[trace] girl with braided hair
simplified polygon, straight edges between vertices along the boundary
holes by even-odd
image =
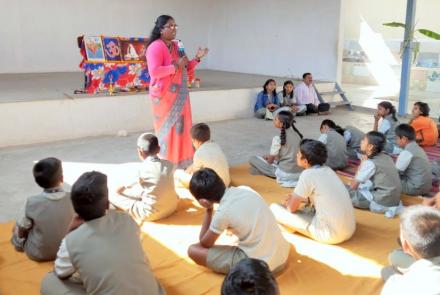
[[[262,157],[260,156],[252,156],[249,162],[251,166],[250,173],[256,175],[265,175],[272,178],[276,178],[277,182],[284,187],[293,187],[295,186],[302,168],[298,167],[296,163],[296,154],[299,148],[299,145],[303,136],[299,131],[294,124],[293,114],[289,111],[280,111],[275,117],[273,123],[275,128],[280,129],[280,135],[274,136],[269,154]]]
[[[364,155],[362,156],[361,163],[349,189],[350,196],[354,207],[371,210],[372,212],[383,213],[388,217],[393,217],[399,210],[402,205],[400,201],[401,188],[401,184],[398,172],[391,157],[383,153],[386,143],[386,137],[381,132],[375,131],[370,131],[365,136],[361,142],[361,151]]]

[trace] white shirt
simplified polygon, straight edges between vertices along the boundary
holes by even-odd
[[[227,188],[213,217],[210,226],[210,230],[217,234],[221,234],[224,230],[228,229],[239,238],[239,242],[238,247],[245,252],[248,257],[255,258],[265,261],[269,266],[272,271],[282,265],[287,261],[290,249],[290,245],[283,237],[273,214],[264,200],[257,192],[246,186]]]
[[[419,295],[440,295],[440,256],[432,259],[424,259],[418,260],[411,265],[405,274],[396,274],[390,277],[386,282],[381,293],[383,295],[407,295],[405,294],[412,295],[416,294]]]
[[[350,131],[349,130],[345,130],[343,134],[343,136],[345,140],[345,141],[347,145],[350,141],[352,137],[352,135]]]
[[[300,105],[312,104],[317,105],[320,103],[315,89],[313,85],[314,84],[312,84],[308,86],[303,82],[302,82],[294,89],[294,93],[296,100],[296,102]]]
[[[395,165],[397,170],[401,173],[405,171],[408,167],[413,157],[413,154],[407,150],[403,150],[399,155],[396,161]]]
[[[327,144],[327,137],[328,137],[326,133],[323,133],[319,136],[318,141],[319,141],[323,143],[323,144]]]
[[[391,127],[391,125],[389,121],[384,119],[382,119],[380,124],[378,128],[378,131],[382,133],[383,134],[385,134]]]
[[[270,155],[277,156],[279,154],[281,147],[281,141],[280,136],[274,136],[272,142],[270,150]]]
[[[205,142],[195,151],[193,159],[193,171],[197,171],[203,168],[210,168],[214,170],[222,179],[226,186],[229,186],[230,183],[229,166],[227,159],[220,146],[216,143],[212,141]]]
[[[294,190],[295,194],[304,198],[308,198],[316,210],[316,214],[312,222],[317,230],[317,235],[321,236],[320,240],[326,241],[328,243],[339,243],[351,237],[355,230],[356,225],[354,211],[348,191],[340,179],[332,169],[327,166],[319,166],[304,170],[301,174],[299,179],[298,184]]]

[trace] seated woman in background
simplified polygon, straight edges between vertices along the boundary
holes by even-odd
[[[256,102],[254,107],[254,111],[255,117],[262,119],[266,119],[271,120],[273,119],[273,112],[280,107],[280,103],[276,91],[276,82],[272,79],[268,79],[263,86],[263,91],[258,93]]]
[[[290,80],[286,80],[288,81],[285,81],[283,86],[283,90],[278,93],[278,99],[280,103],[281,107],[276,111],[278,112],[281,110],[285,110],[290,111],[295,114],[298,115],[305,115],[306,109],[307,109],[305,105],[298,105],[294,96],[294,85],[292,81]]]
[[[410,124],[414,129],[416,133],[416,141],[419,145],[424,146],[431,146],[436,145],[439,135],[436,122],[432,119],[429,116],[430,109],[427,103],[421,102],[416,102],[413,107],[412,112],[413,117],[410,122]]]

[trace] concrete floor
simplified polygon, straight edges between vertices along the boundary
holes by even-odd
[[[34,183],[32,175],[33,161],[52,156],[63,160],[65,182],[67,187],[74,182],[81,173],[95,169],[110,174],[109,181],[113,187],[118,182],[123,182],[124,177],[131,177],[127,171],[133,171],[131,164],[119,165],[125,163],[138,162],[134,146],[139,133],[121,137],[100,137],[27,146],[0,149],[0,222],[4,222],[15,218],[25,199],[30,195],[38,193],[42,190]],[[273,125],[271,121],[265,121],[252,118],[234,120],[210,123],[213,139],[221,145],[231,166],[245,163],[251,155],[267,153],[273,136],[279,132]],[[373,123],[373,111],[363,110],[349,111],[342,107],[333,110],[331,115],[327,116],[297,117],[297,127],[307,138],[318,138],[320,122],[327,117],[342,126],[352,124],[365,131],[371,130]]]

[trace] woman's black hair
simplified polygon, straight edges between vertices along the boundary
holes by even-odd
[[[383,151],[384,148],[386,143],[386,139],[385,135],[380,132],[376,131],[369,131],[365,136],[367,139],[369,144],[373,145],[373,149],[372,154],[367,157],[370,158],[370,159],[374,157],[378,154]]]
[[[311,166],[319,165],[323,165],[327,160],[327,150],[325,144],[319,141],[310,139],[303,139],[300,144],[300,152],[303,159],[306,159]]]
[[[299,131],[294,124],[296,122],[292,113],[288,111],[280,111],[276,115],[281,123],[282,123],[280,134],[281,146],[285,145],[286,141],[286,130],[291,127],[292,127],[295,132],[299,135],[302,140],[303,136]]]
[[[170,19],[172,19],[174,18],[169,15],[160,15],[156,20],[155,25],[151,33],[148,41],[148,45],[149,45],[158,39],[161,38],[161,31]]]
[[[226,276],[222,284],[221,291],[221,295],[279,295],[279,289],[276,281],[266,262],[252,258],[245,258],[238,262],[229,272]]]
[[[387,101],[383,101],[379,103],[378,106],[380,106],[388,110],[389,110],[389,114],[391,114],[394,121],[397,122],[398,120],[396,116],[396,111],[395,107],[389,102]]]
[[[263,88],[263,92],[264,94],[268,94],[266,88],[267,87],[269,83],[273,82],[275,83],[277,82],[273,79],[269,79],[264,83]],[[275,98],[277,96],[276,89],[274,89],[272,94]]]
[[[423,102],[417,101],[419,102],[417,102],[413,104],[418,106],[422,116],[428,117],[430,112],[430,109],[428,104]]]
[[[283,97],[286,97],[287,94],[286,93],[285,87],[290,84],[290,85],[294,86],[293,82],[290,80],[288,80],[284,82],[283,87],[282,94],[283,92]],[[289,98],[292,99],[294,94],[293,90],[292,93],[289,94]]]
[[[344,132],[345,130],[341,127],[340,126],[335,124],[335,122],[329,119],[324,119],[326,120],[323,120],[320,126],[320,130],[321,129],[325,126],[329,126],[328,127],[334,130],[341,135],[344,136]]]

